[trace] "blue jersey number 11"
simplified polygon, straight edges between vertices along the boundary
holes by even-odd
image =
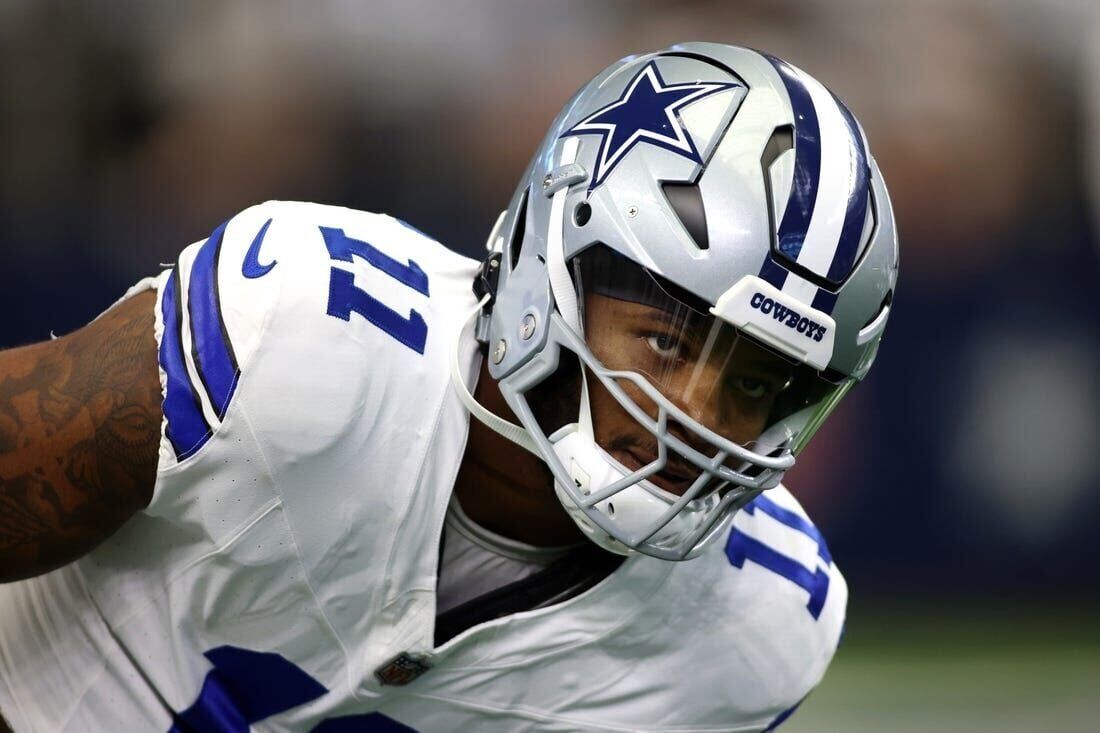
[[[408,318],[398,313],[355,285],[352,272],[333,266],[330,275],[328,314],[349,322],[353,310],[369,322],[414,351],[423,355],[427,336],[427,325],[422,315],[412,308]],[[429,296],[428,277],[412,259],[406,264],[392,258],[365,241],[350,238],[339,228],[319,227],[332,261],[352,263],[357,256],[395,280],[426,296]]]
[[[810,570],[798,561],[783,554],[755,538],[734,527],[731,531],[725,550],[730,563],[741,569],[746,561],[750,561],[788,580],[805,590],[809,595],[807,610],[814,619],[818,619],[824,607],[829,589],[829,573],[820,566]],[[751,514],[760,511],[784,525],[805,535],[817,544],[819,559],[828,567],[833,561],[819,529],[799,514],[781,506],[762,494],[741,510]]]

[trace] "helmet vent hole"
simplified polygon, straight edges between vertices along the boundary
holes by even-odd
[[[865,329],[881,316],[884,310],[890,307],[892,303],[893,293],[892,289],[887,292],[874,315],[866,321],[860,329]]]
[[[525,236],[526,220],[526,213],[528,201],[528,191],[525,190],[517,212],[516,218],[509,247],[509,255],[510,271],[515,271],[522,248]]]
[[[586,202],[581,202],[576,208],[574,212],[574,221],[577,227],[581,227],[585,226],[591,218],[591,206]]]
[[[689,235],[700,250],[709,250],[709,240],[704,206],[702,196],[698,184],[666,183],[662,183],[662,189],[668,202]]]
[[[777,161],[786,153],[794,149],[794,142],[793,129],[789,124],[774,129],[770,138],[763,151],[761,158],[761,166],[766,193],[765,197],[769,212],[770,240],[773,244],[777,242],[777,234],[779,218],[783,212],[781,204],[777,197],[781,195],[782,182],[773,179],[782,177],[779,170],[773,170]]]
[[[615,515],[615,511],[614,504],[609,502],[607,506],[608,508],[608,514],[609,516],[613,516]]]

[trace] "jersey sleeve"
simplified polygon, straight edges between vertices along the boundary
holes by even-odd
[[[163,415],[160,466],[162,472],[182,463],[202,450],[220,428],[232,403],[244,368],[248,365],[278,295],[283,273],[251,280],[230,267],[246,261],[240,246],[248,246],[249,231],[261,246],[274,219],[269,205],[250,208],[216,228],[208,238],[183,250],[175,266],[160,276],[156,314],[156,331],[163,396]]]
[[[309,203],[267,202],[243,211],[182,252],[175,266],[159,276],[156,327],[163,395],[163,420],[157,485],[148,512],[177,514],[224,491],[217,511],[224,514],[227,501],[235,508],[252,489],[292,502],[306,495],[314,507],[321,496],[340,502],[352,491],[346,477],[369,449],[375,474],[400,474],[409,457],[401,452],[422,442],[424,428],[408,417],[422,405],[428,418],[446,386],[439,367],[452,341],[445,302],[448,288],[470,290],[466,274],[450,276],[454,264],[439,244],[390,216]],[[328,495],[323,487],[341,484]],[[264,503],[257,494],[254,509]]]
[[[444,357],[455,355],[457,325],[476,303],[470,287],[476,264],[445,251],[442,245],[386,215],[307,203],[269,202],[242,211],[189,247],[156,279],[155,332],[163,394],[161,453],[151,502],[89,554],[65,568],[0,593],[0,605],[16,623],[0,641],[11,648],[0,668],[19,670],[20,686],[13,697],[30,723],[51,730],[96,730],[108,722],[118,730],[156,730],[189,725],[213,709],[230,711],[235,728],[312,729],[268,721],[275,713],[315,720],[347,697],[349,685],[372,682],[372,670],[422,635],[430,639],[436,559],[430,517],[441,516],[464,439],[465,413],[451,395]],[[296,668],[315,681],[313,702],[295,697],[270,680]],[[225,686],[272,707],[254,717]],[[65,660],[63,675],[38,674],[59,659]],[[471,338],[462,356],[472,373],[475,347]],[[146,280],[128,295],[151,287]]]
[[[764,729],[771,732],[784,722],[823,679],[843,635],[848,596],[848,587],[821,533],[794,497],[782,486],[761,494],[737,514],[725,547],[725,559],[739,577],[740,595],[734,603],[753,624],[740,631],[739,650],[752,664],[761,687],[757,700]]]
[[[173,267],[159,276],[155,326],[163,395],[163,417],[157,482],[149,512],[170,516],[193,510],[193,505],[217,500],[219,515],[244,502],[252,491],[254,509],[278,491],[273,475],[282,464],[302,463],[341,437],[366,386],[362,350],[347,322],[330,315],[333,283],[337,275],[351,276],[349,266],[334,260],[323,234],[327,225],[335,230],[374,228],[382,216],[307,203],[267,202],[245,210],[214,229],[209,237],[184,249]],[[384,377],[375,369],[376,382]]]

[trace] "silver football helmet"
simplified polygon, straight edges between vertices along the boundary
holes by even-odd
[[[574,96],[555,120],[489,239],[476,334],[486,344],[490,371],[521,427],[474,409],[477,418],[542,457],[552,472],[559,500],[584,532],[605,549],[675,560],[690,558],[724,532],[737,509],[776,484],[850,387],[867,373],[875,357],[890,309],[899,261],[890,199],[860,127],[845,105],[818,81],[782,60],[748,49],[709,43],[689,43],[622,60],[601,73]]]

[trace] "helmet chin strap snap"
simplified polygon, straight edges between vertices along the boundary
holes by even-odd
[[[565,163],[563,159],[563,164],[546,175],[543,181],[543,194],[548,197],[554,196],[559,190],[566,189],[576,184],[587,180],[588,174],[584,167],[574,162]]]

